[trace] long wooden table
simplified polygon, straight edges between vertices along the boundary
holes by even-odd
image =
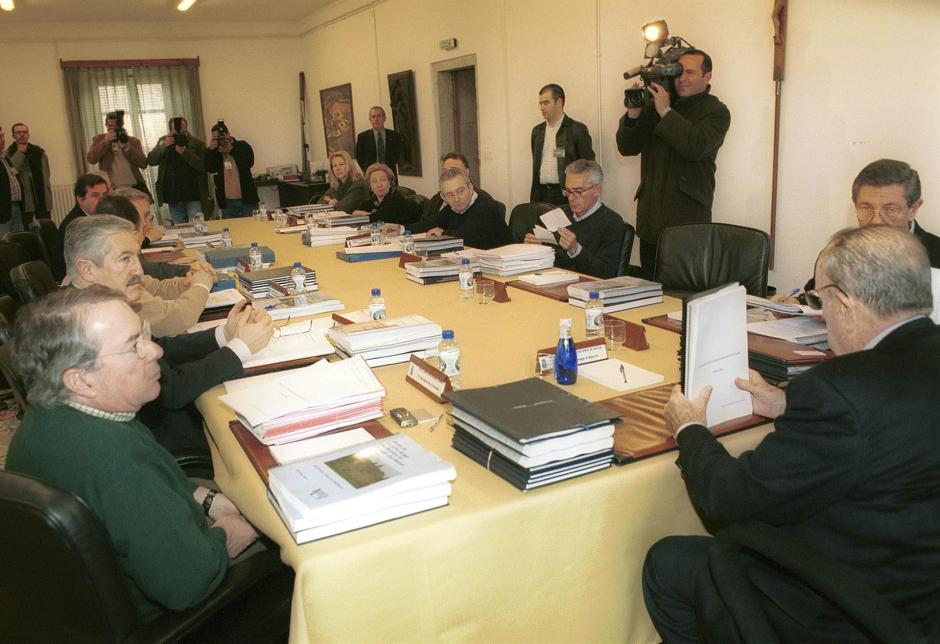
[[[233,412],[218,400],[223,388],[217,387],[200,398],[199,406],[207,422],[218,484],[253,524],[281,546],[282,559],[296,571],[290,641],[384,642],[403,641],[538,642],[659,641],[642,602],[641,571],[646,551],[657,539],[672,534],[704,534],[703,527],[690,505],[672,453],[523,493],[450,447],[452,430],[445,420],[437,426],[405,430],[420,443],[455,465],[458,474],[449,506],[297,547],[266,498],[264,485],[228,428]],[[460,347],[464,388],[509,382],[528,375],[536,349],[556,343],[559,317],[573,318],[575,339],[584,337],[582,310],[511,288],[509,304],[459,302],[456,283],[421,286],[406,280],[395,259],[349,264],[335,258],[336,247],[304,248],[299,235],[275,235],[273,224],[246,219],[226,221],[237,244],[258,241],[274,248],[279,266],[299,260],[316,270],[321,291],[340,298],[349,310],[366,307],[371,288],[382,288],[390,316],[419,313],[453,330]],[[678,380],[677,335],[648,326],[648,351],[619,350],[614,356],[665,375],[667,382]],[[386,407],[422,408],[438,415],[446,411],[405,381],[405,365],[378,367],[375,372],[387,390]],[[733,454],[754,446],[770,428],[763,426],[721,439]],[[571,391],[592,401],[612,397],[616,392],[581,378]],[[678,308],[675,300],[616,315],[634,322]],[[402,431],[387,417],[381,422],[394,431]]]

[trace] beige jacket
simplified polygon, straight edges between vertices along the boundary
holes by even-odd
[[[207,290],[198,284],[190,286],[188,280],[182,277],[164,280],[157,280],[145,275],[140,278],[143,290],[140,300],[140,308],[138,312],[141,319],[150,322],[152,334],[156,337],[176,335],[184,332],[197,322],[204,309],[209,294]]]

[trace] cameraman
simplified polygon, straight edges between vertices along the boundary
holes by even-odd
[[[150,194],[140,171],[147,167],[147,162],[140,140],[129,135],[123,127],[123,113],[109,112],[105,118],[106,133],[95,135],[86,156],[87,163],[98,164],[100,169],[108,174],[113,188],[130,186]]]
[[[156,189],[158,205],[167,203],[173,223],[180,224],[192,220],[196,212],[203,212],[207,219],[213,213],[209,197],[208,177],[205,166],[206,145],[189,132],[187,119],[180,117],[169,119],[169,131],[148,154],[147,161],[151,166],[158,165],[158,177],[156,183]]]
[[[663,228],[676,224],[709,222],[715,186],[716,157],[730,124],[730,112],[722,102],[709,93],[712,67],[711,58],[703,51],[692,49],[678,58],[684,72],[674,80],[676,99],[661,85],[653,83],[648,86],[651,97],[643,107],[629,108],[621,120],[616,137],[619,152],[625,156],[642,154],[640,183],[635,197],[637,201],[637,233],[640,238],[640,254],[642,273],[645,278],[652,278],[659,235]]]
[[[211,130],[212,134],[205,160],[206,170],[215,174],[216,198],[221,210],[223,218],[250,216],[260,200],[252,178],[251,171],[254,161],[253,149],[248,143],[234,138],[223,121],[219,121]]]

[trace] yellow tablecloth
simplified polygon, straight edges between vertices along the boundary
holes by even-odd
[[[208,425],[218,483],[252,523],[281,546],[283,560],[296,570],[290,641],[388,642],[403,641],[539,642],[658,641],[643,604],[640,575],[646,550],[658,539],[669,534],[704,534],[687,497],[672,453],[523,493],[450,447],[452,430],[446,422],[404,431],[455,466],[458,474],[449,506],[297,547],[267,500],[263,484],[227,427],[232,411],[216,399],[223,389],[217,386],[198,401]],[[464,388],[514,381],[528,375],[536,349],[556,344],[559,317],[573,318],[575,339],[584,338],[584,315],[578,308],[510,288],[511,303],[482,305],[459,301],[456,283],[421,286],[406,280],[395,259],[349,264],[335,258],[336,247],[312,249],[303,246],[299,235],[276,235],[272,224],[247,219],[226,221],[237,244],[258,241],[275,249],[279,266],[299,259],[316,271],[321,291],[342,299],[348,310],[366,307],[372,287],[382,288],[390,317],[417,312],[453,330],[460,345]],[[619,350],[614,356],[665,375],[667,382],[678,380],[677,335],[647,326],[649,351]],[[387,390],[386,409],[402,406],[441,414],[443,409],[405,381],[405,365],[378,367],[375,372]],[[754,446],[769,429],[763,426],[722,440],[734,454]],[[593,401],[610,397],[617,393],[582,378],[570,391]],[[679,308],[675,301],[616,315],[633,321]],[[401,431],[387,416],[382,422],[395,431]],[[221,229],[222,222],[210,222],[211,230]]]

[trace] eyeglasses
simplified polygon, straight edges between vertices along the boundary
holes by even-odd
[[[97,358],[109,357],[110,356],[130,354],[136,353],[137,357],[142,360],[146,359],[148,346],[152,339],[151,327],[149,321],[143,321],[140,333],[137,338],[134,345],[131,349],[109,353],[99,354]]]
[[[864,224],[870,222],[879,212],[883,221],[898,221],[906,215],[909,209],[895,204],[890,204],[877,209],[869,205],[856,206],[857,217],[860,223]]]
[[[570,189],[566,188],[561,191],[567,197],[581,197],[585,193],[591,190],[600,184],[595,184],[584,188],[572,188]]]
[[[440,193],[445,200],[450,201],[458,197],[462,198],[466,195],[470,188],[462,187],[452,192],[444,193]]]
[[[822,310],[823,306],[822,301],[819,295],[820,292],[828,288],[836,288],[844,294],[846,294],[842,288],[835,284],[829,284],[818,289],[811,290],[804,293],[804,298],[807,305],[814,310]]]

